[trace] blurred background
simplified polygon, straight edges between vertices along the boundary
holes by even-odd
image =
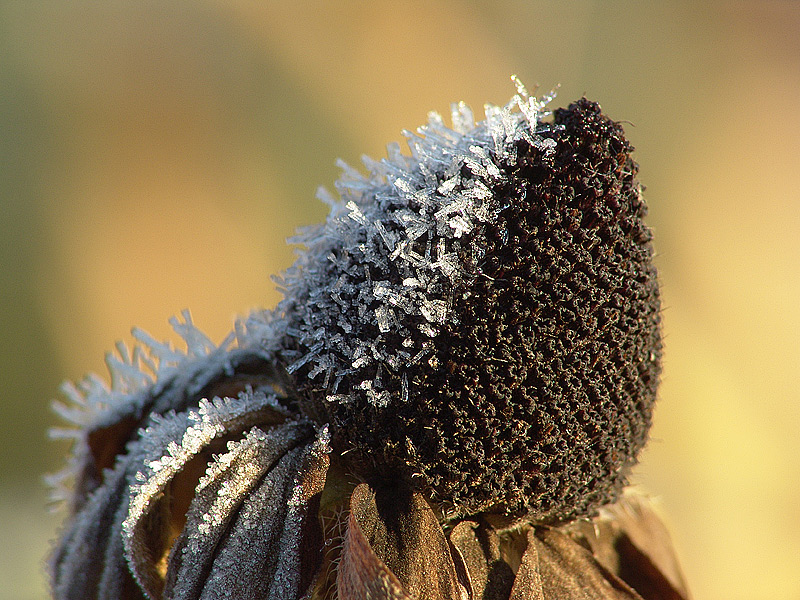
[[[323,220],[326,210],[314,197],[317,185],[333,186],[337,156],[357,165],[361,154],[384,157],[384,145],[424,122],[429,109],[448,114],[450,102],[464,100],[480,113],[484,102],[505,103],[513,93],[512,72],[543,94],[560,83],[556,108],[585,94],[626,125],[645,182],[663,287],[666,363],[653,437],[635,476],[637,483],[660,498],[696,599],[800,598],[800,347],[800,3],[793,1],[644,2],[631,0],[374,2],[116,1],[3,0],[0,4],[0,554],[0,599],[46,598],[43,561],[62,515],[50,515],[40,475],[60,469],[67,447],[46,440],[46,429],[58,422],[48,409],[61,381],[104,370],[103,355],[136,324],[161,339],[172,339],[166,318],[188,307],[198,325],[219,342],[237,316],[279,300],[269,276],[291,265],[293,251],[283,241],[298,226]]]

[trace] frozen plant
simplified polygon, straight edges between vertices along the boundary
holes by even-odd
[[[406,132],[410,155],[391,144],[383,161],[364,160],[366,174],[343,164],[336,196],[320,191],[331,210],[327,221],[296,238],[306,247],[279,281],[285,296],[276,309],[253,314],[218,348],[192,325],[188,315],[173,323],[188,343],[185,355],[136,332],[144,346],[111,360],[112,389],[95,379],[68,390],[73,402],[59,411],[80,428],[65,431],[77,439],[71,465],[70,518],[51,561],[56,598],[272,598],[276,599],[537,598],[683,598],[688,596],[664,530],[644,498],[622,494],[629,471],[647,438],[660,372],[661,348],[659,290],[637,169],[622,129],[586,98],[551,113],[516,80],[517,93],[505,107],[487,106],[485,119],[477,124],[465,104],[453,105],[450,128],[435,112],[417,132]]]

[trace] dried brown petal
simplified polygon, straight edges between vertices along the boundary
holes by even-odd
[[[580,520],[557,527],[518,522],[511,525],[493,518],[465,521],[455,524],[449,534],[449,540],[469,571],[472,597],[484,600],[508,600],[592,598],[621,598],[641,600],[687,600],[689,596],[666,529],[646,498],[629,494],[622,500],[603,509],[600,515],[590,520]]]
[[[514,572],[509,564],[503,558],[500,538],[494,528],[485,522],[463,521],[455,526],[450,532],[449,539],[466,564],[469,571],[469,578],[472,589],[472,596],[477,599],[484,600],[506,600],[509,596],[510,591],[514,581]]]
[[[337,573],[337,590],[340,600],[411,600],[409,596],[403,592],[402,584],[387,566],[375,553],[355,517],[351,511],[348,521],[348,528],[344,542],[344,546]]]
[[[628,585],[608,570],[584,547],[559,530],[548,527],[536,527],[528,533],[529,544],[522,563],[529,563],[532,570],[538,562],[538,581],[541,585],[541,597],[546,600],[642,600],[641,596]],[[533,598],[537,592],[532,586],[537,584],[537,578],[531,575],[528,579],[528,589],[523,592],[516,589],[512,592],[512,599],[525,598],[525,592]]]
[[[529,529],[527,536],[527,548],[521,559],[510,595],[508,600],[545,600],[542,581],[539,566],[539,558],[537,550],[534,529]]]
[[[602,514],[590,522],[577,522],[568,527],[571,536],[589,548],[597,559],[608,569],[625,581],[647,600],[685,600],[689,597],[688,588],[675,555],[669,535],[663,523],[647,498],[631,494],[603,510]]]
[[[364,483],[354,489],[351,501],[351,511],[338,582],[340,595],[344,590],[353,598],[362,598],[368,593],[394,593],[387,598],[402,597],[456,600],[467,599],[467,590],[458,579],[450,548],[435,514],[421,495],[402,488],[396,488],[373,491]]]

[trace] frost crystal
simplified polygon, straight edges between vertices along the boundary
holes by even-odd
[[[271,312],[255,312],[244,322],[237,322],[234,331],[217,346],[193,324],[189,311],[185,309],[179,317],[170,318],[170,324],[186,343],[186,351],[173,348],[169,343],[159,342],[143,330],[134,327],[132,334],[138,344],[131,352],[122,342],[116,345],[117,355],[110,353],[105,357],[112,383],[110,387],[97,375],[92,374],[77,384],[65,382],[61,389],[68,402],[55,401],[52,408],[67,422],[68,426],[50,430],[50,437],[77,441],[66,469],[47,478],[52,487],[51,497],[56,503],[75,499],[69,488],[76,476],[80,478],[88,456],[82,441],[87,432],[102,430],[126,419],[136,419],[151,411],[162,414],[182,408],[187,398],[197,395],[213,380],[223,375],[231,376],[237,363],[271,360],[285,328],[286,323]]]
[[[550,126],[539,121],[545,103],[530,96],[516,79],[518,93],[506,107],[486,106],[486,120],[475,125],[471,111],[463,102],[452,106],[452,128],[446,127],[439,113],[430,113],[427,125],[406,134],[411,156],[403,155],[396,143],[387,147],[388,158],[378,161],[364,157],[366,175],[341,162],[342,175],[335,187],[342,198],[338,201],[325,191],[318,195],[332,207],[327,222],[293,239],[308,248],[281,281],[286,293],[276,312],[293,324],[287,331],[291,349],[284,352],[290,374],[303,372],[326,390],[328,403],[350,402],[359,393],[377,408],[408,397],[410,381],[403,373],[427,354],[439,327],[455,317],[451,311],[453,295],[464,292],[480,273],[481,248],[472,235],[476,228],[492,222],[502,207],[492,191],[502,188],[507,167],[516,157],[515,143],[523,139],[543,146],[551,141],[537,135]]]

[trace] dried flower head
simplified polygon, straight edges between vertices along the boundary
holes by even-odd
[[[464,515],[487,510],[561,520],[588,513],[617,496],[627,470],[646,440],[660,369],[659,294],[641,190],[621,127],[602,115],[597,104],[584,100],[556,112],[552,121],[540,121],[542,103],[521,94],[516,100],[522,110],[492,109],[477,127],[465,106],[454,109],[452,131],[436,116],[416,134],[409,134],[411,157],[390,150],[389,161],[366,164],[371,171],[365,178],[350,170],[337,187],[343,199],[325,224],[302,238],[309,250],[284,279],[288,294],[279,309],[289,318],[286,348],[279,354],[298,377],[301,407],[318,421],[330,423],[334,446],[365,479],[402,476],[437,501]]]
[[[393,144],[385,161],[366,160],[367,176],[345,166],[337,200],[322,191],[332,210],[326,222],[298,238],[307,247],[281,281],[285,297],[275,311],[255,313],[217,348],[193,326],[187,314],[173,325],[188,343],[185,355],[134,330],[143,346],[109,359],[112,389],[93,378],[66,390],[74,402],[59,411],[81,428],[63,431],[77,440],[71,467],[70,519],[51,561],[56,598],[572,598],[685,597],[685,589],[662,528],[642,500],[619,497],[628,471],[646,440],[660,371],[659,295],[641,191],[622,128],[602,114],[598,105],[583,99],[551,115],[518,82],[518,93],[506,107],[487,106],[485,121],[476,124],[468,107],[454,104],[451,129],[435,114],[409,139],[410,157]]]

